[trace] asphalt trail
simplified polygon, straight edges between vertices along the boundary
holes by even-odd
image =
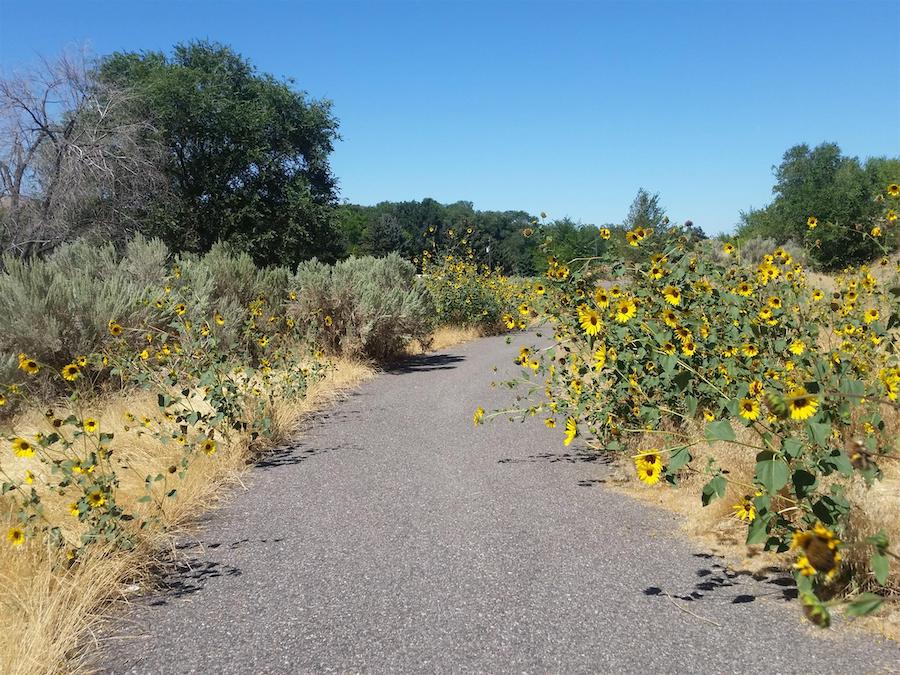
[[[156,673],[437,672],[746,672],[751,673],[894,672],[900,669],[900,649],[893,643],[847,631],[821,632],[803,621],[789,582],[776,574],[762,581],[730,572],[725,564],[678,535],[675,517],[619,495],[602,485],[609,470],[595,454],[562,445],[562,429],[547,430],[538,419],[524,424],[498,419],[476,430],[470,417],[478,402],[488,409],[510,404],[510,390],[490,387],[493,365],[509,373],[516,346],[492,337],[411,361],[400,369],[380,375],[314,421],[296,444],[263,461],[247,478],[248,491],[239,493],[205,522],[196,539],[182,541],[183,570],[170,578],[168,591],[140,599],[105,640],[99,669],[112,672]]]

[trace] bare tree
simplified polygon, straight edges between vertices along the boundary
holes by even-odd
[[[0,76],[0,245],[4,251],[20,256],[41,253],[71,238],[91,233],[118,240],[133,232],[155,202],[166,194],[166,182],[160,169],[161,152],[154,141],[155,133],[151,125],[125,112],[137,103],[133,93],[97,83],[92,77],[91,61],[83,52],[63,54],[54,60],[44,60],[27,72]]]

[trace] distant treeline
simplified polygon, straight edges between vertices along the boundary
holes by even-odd
[[[124,246],[136,233],[163,238],[174,251],[204,254],[219,240],[251,255],[256,263],[294,266],[313,257],[329,262],[355,255],[398,252],[412,261],[427,249],[465,240],[479,261],[523,276],[543,271],[542,243],[561,259],[595,255],[627,257],[624,232],[635,227],[670,228],[657,195],[641,190],[621,223],[583,225],[568,219],[550,221],[524,211],[477,211],[470,201],[441,204],[432,199],[361,206],[340,203],[339,181],[329,164],[339,126],[330,101],[310,98],[292,82],[259,72],[251,62],[225,45],[202,41],[176,45],[171,52],[119,52],[94,60],[71,54],[43,61],[29,71],[0,76],[0,252],[18,257],[43,256],[67,241],[82,238]],[[859,159],[843,156],[837,145],[825,144],[813,149],[801,144],[788,150],[775,173],[774,199],[768,206],[743,213],[736,239],[803,243],[819,265],[832,268],[869,259],[881,250],[869,235],[885,185],[900,182],[900,160],[892,158]],[[677,227],[701,238],[704,234],[687,223]],[[808,218],[817,217],[818,228],[807,229]],[[615,236],[598,237],[601,228],[608,228]]]

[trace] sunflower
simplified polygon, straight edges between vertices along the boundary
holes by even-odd
[[[70,363],[63,367],[61,371],[61,374],[64,379],[68,381],[74,381],[78,379],[80,375],[81,371],[79,366],[75,363]]]
[[[261,347],[265,347],[269,344],[269,340],[270,341],[268,336],[263,336],[258,339],[258,343]]]
[[[99,427],[99,423],[96,419],[92,418],[87,418],[83,421],[83,425],[84,430],[88,433],[95,433]]]
[[[599,236],[604,240],[609,240],[611,236],[611,232],[609,228],[600,228],[599,232]]]
[[[789,394],[787,402],[789,412],[791,418],[798,421],[802,421],[811,417],[815,414],[819,404],[818,399],[807,392],[805,388],[800,387],[792,390]]]
[[[122,333],[123,329],[121,325],[114,321],[110,321],[108,325],[108,329],[111,335],[115,337],[119,337]]]
[[[19,527],[11,527],[7,533],[6,538],[10,545],[15,546],[21,546],[25,541],[25,534],[23,529]]]
[[[758,380],[752,380],[748,385],[748,392],[750,396],[754,397],[758,397],[762,395],[764,388],[763,383]]]
[[[661,465],[651,464],[641,464],[637,469],[638,478],[644,483],[648,485],[653,485],[659,482],[662,471]]]
[[[876,226],[872,227],[870,231],[871,236],[874,238],[880,237],[882,235],[882,231],[881,227],[876,225]]]
[[[181,316],[185,314],[187,310],[187,308],[185,304],[184,303],[180,303],[175,306],[174,311],[175,311],[177,315]]]
[[[798,356],[803,354],[806,349],[805,343],[801,340],[795,340],[789,345],[788,350],[792,353]]]
[[[794,532],[791,548],[801,548],[804,552],[798,559],[794,566],[803,576],[812,576],[818,573],[823,573],[830,579],[836,574],[841,560],[841,554],[838,549],[840,542],[831,531],[819,523],[810,531]]]
[[[333,324],[333,318],[329,315],[325,315],[324,319],[324,323],[326,327],[331,327]]]
[[[885,216],[888,221],[893,223],[894,222],[898,219],[898,216],[895,210],[891,209],[886,212]]]
[[[642,466],[653,466],[661,469],[663,465],[661,457],[657,448],[653,448],[637,455],[634,459],[636,467],[639,468]]]
[[[225,320],[222,314],[217,311],[214,314],[214,322],[218,325],[224,325],[225,321]]]
[[[733,244],[729,243],[725,243],[722,250],[724,254],[729,256],[733,254],[734,254],[735,250],[736,250]]]
[[[870,308],[865,311],[863,316],[864,322],[868,324],[878,320],[880,317],[879,310],[875,308]]]
[[[75,359],[75,363],[80,367],[85,368],[88,364],[88,360],[86,356],[82,355],[80,355]]]
[[[745,356],[751,358],[756,357],[759,353],[759,348],[755,345],[751,343],[745,343],[742,347],[742,351]]]
[[[597,306],[603,309],[609,306],[610,301],[610,297],[605,288],[597,288],[594,293],[594,299]]]
[[[675,345],[672,342],[668,341],[661,345],[660,349],[667,355],[672,355],[676,353],[677,349]]]
[[[650,270],[648,274],[651,279],[657,280],[662,278],[665,274],[664,268],[654,265]]]
[[[696,351],[697,347],[694,341],[689,339],[682,343],[682,351],[683,355],[688,356],[692,356]]]
[[[600,344],[594,353],[594,370],[599,371],[605,366],[607,357],[607,352],[605,344]]]
[[[617,303],[615,319],[618,323],[626,323],[635,316],[637,307],[636,302],[629,298],[625,298]]]
[[[706,422],[711,422],[715,420],[715,416],[713,412],[707,408],[704,408],[702,412],[703,412],[703,416]]]
[[[569,446],[577,435],[577,424],[575,419],[569,416],[566,421],[565,430],[564,446]]]
[[[749,496],[745,496],[736,504],[732,507],[735,512],[736,517],[741,520],[748,523],[752,522],[756,517],[756,510]]]
[[[544,285],[540,283],[536,283],[534,287],[534,292],[538,295],[544,295],[546,291],[546,289]]]
[[[209,456],[213,455],[216,452],[217,448],[215,440],[211,439],[207,439],[202,443],[201,448],[204,453]],[[482,409],[482,416],[484,411]]]
[[[34,448],[29,442],[22,438],[17,437],[12,440],[12,448],[16,456],[26,458],[34,456],[35,452]]]
[[[556,427],[556,423],[554,419],[552,418],[545,418],[544,423],[548,428],[552,429]]]
[[[74,517],[79,517],[81,512],[79,504],[76,502],[71,502],[68,507],[69,513]]]
[[[680,305],[681,301],[681,295],[680,290],[671,285],[665,287],[662,292],[664,298],[666,302],[674,306]]]
[[[887,194],[892,197],[896,197],[900,196],[900,185],[896,184],[897,183],[892,183],[887,186]]]
[[[809,216],[807,220],[807,225],[810,230],[814,229],[817,227],[818,223],[817,218],[814,216]]]
[[[589,308],[579,311],[580,324],[585,333],[590,336],[595,336],[602,330],[603,326],[600,315],[594,310]]]
[[[742,418],[753,421],[759,418],[760,412],[760,406],[758,401],[754,399],[744,398],[739,401],[739,413]]]
[[[738,284],[735,290],[737,294],[744,297],[748,297],[753,293],[753,288],[751,284],[745,281]]]
[[[19,368],[30,375],[34,375],[41,369],[37,362],[33,359],[20,354],[19,359]]]
[[[104,505],[106,501],[104,494],[100,490],[96,490],[88,494],[87,499],[88,505],[92,508],[98,508]]]
[[[683,343],[692,340],[692,334],[690,330],[682,326],[677,326],[674,331],[676,337]]]
[[[610,287],[609,294],[612,298],[619,298],[622,294],[622,289],[617,285]]]
[[[776,296],[772,296],[768,298],[767,303],[772,309],[781,309],[783,304],[781,298]]]
[[[818,302],[824,298],[824,293],[821,289],[818,289],[814,290],[811,296],[813,300]]]
[[[672,328],[676,328],[678,324],[677,320],[677,316],[674,311],[670,310],[665,310],[662,315],[663,322],[668,326]]]

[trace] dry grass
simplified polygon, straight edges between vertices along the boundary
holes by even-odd
[[[435,351],[439,351],[456,345],[465,343],[485,336],[484,332],[478,327],[467,327],[443,326],[436,329],[425,344],[415,339],[407,349],[407,355],[419,355]]]
[[[95,550],[67,569],[57,554],[32,541],[18,548],[0,546],[0,662],[3,673],[54,673],[77,668],[77,655],[91,644],[85,637],[95,632],[113,603],[123,598],[126,584],[147,579],[149,565],[175,534],[221,498],[226,487],[237,482],[254,455],[266,449],[257,445],[252,448],[247,437],[238,435],[221,444],[213,457],[199,456],[178,486],[177,497],[164,501],[160,514],[161,528],[143,537],[134,551]],[[164,446],[147,434],[138,436],[134,430],[125,431],[125,412],[154,419],[159,416],[155,396],[131,394],[97,402],[95,415],[104,430],[116,434],[111,449],[135,470],[122,476],[116,499],[131,511],[142,507],[135,501],[145,493],[143,476],[164,472],[182,452]],[[343,360],[321,381],[312,385],[303,401],[276,403],[273,415],[276,434],[271,442],[278,443],[293,434],[303,417],[337,399],[342,393],[372,376],[375,370],[367,364]],[[62,499],[47,495],[45,501],[47,519],[55,523],[69,523],[64,534],[77,541],[78,528]],[[41,413],[33,410],[14,421],[18,435],[40,431],[46,423]],[[0,502],[0,521],[4,531],[13,518],[10,502]],[[3,464],[12,476],[24,475],[26,459]]]
[[[688,536],[699,541],[710,551],[727,559],[733,568],[759,573],[776,568],[788,570],[793,559],[763,551],[761,545],[747,546],[746,541],[746,525],[735,517],[732,507],[746,494],[751,493],[755,467],[754,450],[729,443],[700,444],[692,447],[695,467],[705,466],[709,457],[714,458],[718,466],[728,469],[729,485],[725,497],[703,508],[700,497],[701,489],[708,477],[700,473],[686,474],[676,488],[660,485],[648,487],[638,481],[632,464],[623,462],[622,471],[629,477],[618,485],[620,489],[629,495],[682,515],[681,528]],[[849,531],[844,535],[843,564],[858,579],[866,579],[872,548],[864,540],[883,529],[896,550],[900,541],[900,461],[885,460],[881,462],[884,478],[869,488],[861,478],[854,479],[847,493],[852,509]],[[900,642],[900,602],[896,601],[900,591],[900,565],[893,560],[887,586],[892,601],[876,616],[857,620],[858,625]],[[659,438],[649,434],[632,439],[635,452],[659,445]],[[741,427],[736,429],[737,440],[749,443],[757,441],[753,433]],[[895,412],[886,415],[886,423],[900,435],[900,415]],[[694,438],[703,438],[699,425],[691,431]]]

